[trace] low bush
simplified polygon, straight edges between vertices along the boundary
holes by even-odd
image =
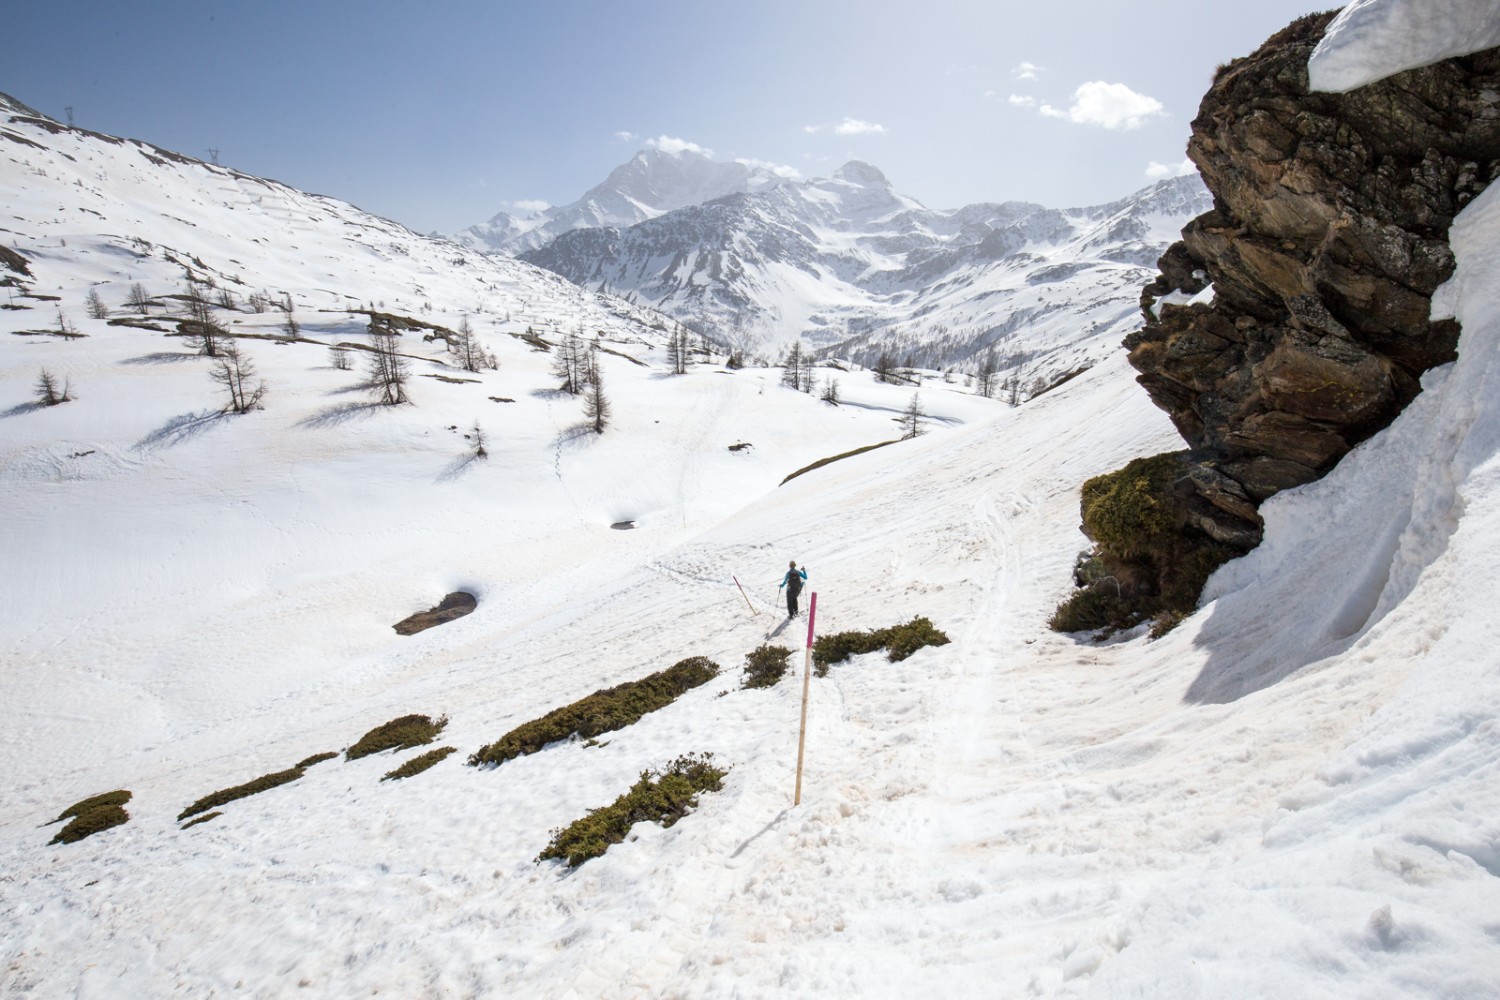
[[[1048,620],[1048,628],[1063,633],[1090,632],[1106,629],[1112,631],[1130,628],[1143,620],[1141,613],[1111,585],[1106,581],[1078,590],[1060,604]]]
[[[339,756],[337,752],[323,752],[307,757],[295,766],[299,768],[305,769],[327,760],[333,759]]]
[[[788,669],[792,650],[785,647],[766,644],[759,647],[746,655],[745,676],[742,684],[742,688],[757,688],[773,686],[782,678]]]
[[[636,822],[652,821],[668,828],[695,807],[699,792],[720,790],[727,771],[711,765],[712,753],[699,756],[685,755],[654,776],[650,771],[642,772],[638,781],[610,805],[592,810],[584,817],[563,828],[553,831],[552,840],[535,861],[560,860],[572,868],[605,853],[610,846],[623,841]]]
[[[802,475],[841,460],[893,444],[899,443],[899,439],[878,443],[854,449],[850,451],[818,460],[787,475],[782,481],[780,486]]]
[[[412,758],[383,776],[381,780],[397,780],[410,777],[425,771],[456,751],[454,747],[442,747]]]
[[[895,662],[906,659],[920,648],[947,644],[951,640],[924,616],[919,616],[904,624],[870,631],[846,631],[818,637],[813,644],[813,658],[817,677],[827,676],[828,668],[853,656],[886,649],[888,661]]]
[[[425,715],[412,714],[395,719],[371,730],[345,752],[345,758],[350,761],[392,749],[404,749],[432,743],[449,722],[445,716],[435,720]]]
[[[53,822],[60,822],[65,819],[71,819],[54,837],[50,843],[73,843],[99,832],[128,822],[130,814],[122,807],[133,797],[129,790],[118,790],[86,798],[64,810]]]
[[[300,766],[265,775],[246,783],[217,791],[201,798],[183,810],[176,818],[180,821],[233,801],[247,797],[301,778],[306,770]]]
[[[718,665],[700,656],[685,659],[667,669],[637,680],[594,692],[582,699],[518,726],[493,743],[483,747],[468,758],[469,766],[498,765],[516,757],[537,752],[549,744],[575,737],[588,738],[629,726],[647,714],[669,705],[685,692],[707,682],[718,674]]]
[[[181,829],[185,829],[208,822],[223,815],[221,811],[213,811],[197,817],[188,821],[182,825]]]
[[[1081,492],[1081,510],[1084,532],[1095,542],[1119,558],[1137,556],[1167,547],[1176,530],[1172,494],[1173,484],[1187,472],[1187,452],[1174,452],[1133,460],[1119,470],[1091,478],[1084,483]]]

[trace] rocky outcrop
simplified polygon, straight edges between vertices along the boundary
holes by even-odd
[[[1214,209],[1192,221],[1159,262],[1161,273],[1141,296],[1146,326],[1125,340],[1141,383],[1191,446],[1196,472],[1178,482],[1179,520],[1221,542],[1246,550],[1259,540],[1258,504],[1280,490],[1318,478],[1357,443],[1388,424],[1419,391],[1421,373],[1454,357],[1459,328],[1452,320],[1429,321],[1430,295],[1454,270],[1446,235],[1454,215],[1500,173],[1500,49],[1406,72],[1347,94],[1308,93],[1306,62],[1334,13],[1301,18],[1249,56],[1222,68],[1200,107],[1188,149],[1214,199]],[[1212,282],[1213,303],[1187,303]]]

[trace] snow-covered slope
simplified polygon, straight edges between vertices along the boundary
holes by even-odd
[[[8,335],[46,325],[47,312],[0,311],[1,686],[10,717],[0,751],[10,782],[0,810],[0,988],[26,996],[706,996],[1494,997],[1500,977],[1500,746],[1496,563],[1500,550],[1494,343],[1500,332],[1500,191],[1466,209],[1454,237],[1460,267],[1445,299],[1465,325],[1458,363],[1432,373],[1414,407],[1322,480],[1268,501],[1266,544],[1212,580],[1209,604],[1166,638],[1091,645],[1044,630],[1077,550],[1077,487],[1084,478],[1178,443],[1118,356],[1015,410],[927,384],[934,432],[775,484],[806,461],[886,437],[910,391],[843,374],[844,407],[826,407],[755,370],[665,376],[656,340],[619,319],[604,360],[618,415],[604,436],[576,433],[577,406],[547,391],[546,355],[493,335],[501,369],[461,384],[417,378],[415,407],[368,407],[316,345],[246,341],[274,389],[264,412],[214,418],[214,386],[177,341],[84,318],[75,303],[98,277],[112,306],[123,290],[85,213],[4,240],[25,250],[32,294],[59,294],[85,340]],[[801,685],[743,692],[732,670],[775,629],[769,607],[787,557],[809,566],[821,633],[928,616],[954,640],[894,665],[870,653],[813,680],[802,805],[790,807]],[[461,766],[462,756],[544,710],[691,655],[712,656],[727,674],[596,745],[565,744],[487,772]],[[617,796],[644,769],[696,750],[731,768],[725,786],[669,830],[649,825],[572,874],[532,861],[552,829]],[[317,764],[299,781],[229,805],[213,823],[181,831],[172,817],[198,796],[349,744],[369,727],[406,712],[447,713],[454,757],[405,782],[379,782],[392,756]],[[289,216],[277,251],[243,245],[205,194],[199,209],[218,229],[200,248],[302,274],[321,224]],[[68,847],[45,847],[55,813],[85,794],[131,788],[131,822]],[[0,160],[18,214],[57,218],[65,160],[37,172]],[[469,618],[405,639],[388,625],[460,586],[481,596]],[[39,366],[71,374],[78,399],[46,409],[29,402]],[[374,244],[343,248],[353,283],[365,267],[401,284]],[[472,462],[460,432],[477,417],[489,433],[491,458]],[[474,269],[443,286],[477,297],[491,273]],[[245,332],[273,331],[276,317],[241,315]],[[556,307],[563,328],[594,299]],[[145,198],[125,187],[90,208]],[[774,638],[799,647],[800,622]]]
[[[816,350],[870,364],[882,353],[930,367],[957,365],[972,369],[993,348],[1007,374],[1029,380],[1096,362],[1138,323],[1138,290],[1154,273],[1155,261],[1188,219],[1210,207],[1207,193],[1196,176],[1163,181],[1116,203],[1063,211],[1014,202],[935,212],[896,192],[876,168],[854,161],[828,178],[794,183],[687,207],[629,226],[576,229],[522,256],[591,289],[606,290],[652,306],[747,351],[775,354],[797,337]]]

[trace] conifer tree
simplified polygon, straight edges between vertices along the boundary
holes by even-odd
[[[584,391],[584,415],[590,422],[596,434],[602,434],[606,427],[610,416],[611,408],[603,387],[602,372],[597,360],[597,350],[589,352],[587,358]]]
[[[914,392],[908,405],[903,413],[901,421],[904,430],[903,439],[910,439],[922,434],[921,421],[926,415],[921,406],[918,392]]]
[[[226,339],[219,347],[214,363],[210,369],[210,377],[224,388],[230,399],[225,411],[242,414],[259,407],[267,391],[266,382],[256,379],[256,370],[249,356],[241,352],[237,343],[232,339]]]
[[[369,386],[380,403],[387,405],[398,405],[409,401],[406,391],[406,384],[411,376],[408,360],[400,354],[398,335],[388,327],[371,323],[372,348],[368,364]]]

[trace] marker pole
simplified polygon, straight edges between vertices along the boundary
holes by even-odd
[[[802,777],[810,686],[811,666],[817,593],[813,592],[810,598],[804,668],[804,681],[801,711],[801,717],[794,797],[794,806],[800,804]]]
[[[743,586],[739,584],[737,577],[732,576],[732,579],[741,592],[752,612],[752,615],[758,615],[758,613],[751,602],[743,588]]]

